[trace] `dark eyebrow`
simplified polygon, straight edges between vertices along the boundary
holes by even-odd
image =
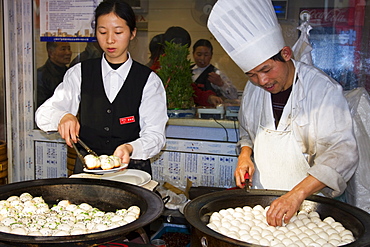
[[[256,72],[260,72],[264,70],[268,69],[269,65],[264,65],[261,69]]]
[[[258,73],[269,68],[269,65],[264,65],[262,68],[257,71],[257,73]],[[255,73],[250,73],[248,72],[244,74],[249,75],[253,74]]]

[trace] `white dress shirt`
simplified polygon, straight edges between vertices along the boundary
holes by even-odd
[[[158,154],[165,143],[165,127],[168,119],[166,101],[166,96],[162,81],[153,71],[149,76],[143,91],[142,100],[139,108],[140,122],[140,129],[139,138],[129,143],[133,146],[133,152],[131,156],[132,159],[139,159],[146,160]],[[78,112],[81,96],[80,97],[81,85],[81,63],[78,63],[68,70],[65,75],[63,81],[56,89],[52,97],[46,101],[36,110],[35,119],[38,127],[44,131],[57,131],[59,123],[63,116],[70,113],[76,116]],[[101,62],[104,87],[107,97],[112,103],[125,81],[132,65],[133,61],[130,55],[127,61],[116,70],[112,69],[106,60],[103,54]]]

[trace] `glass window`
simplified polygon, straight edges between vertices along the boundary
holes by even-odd
[[[370,85],[367,71],[369,64],[369,20],[370,14],[369,7],[365,0],[313,0],[309,1],[303,0],[272,1],[278,6],[278,17],[283,29],[287,45],[293,46],[300,34],[297,28],[302,22],[300,18],[301,11],[307,11],[310,15],[309,23],[312,27],[309,38],[313,49],[312,56],[314,65],[326,72],[343,85],[346,90],[359,86],[363,86],[370,90]],[[131,56],[140,63],[146,64],[150,61],[149,43],[154,36],[164,33],[170,26],[181,26],[191,34],[191,46],[199,39],[210,39],[214,48],[212,63],[229,77],[238,90],[242,91],[248,79],[244,74],[228,56],[208,30],[206,24],[207,18],[210,11],[208,7],[216,2],[207,0],[136,0],[131,2],[137,15],[137,21],[138,31],[136,39],[131,43],[130,52]],[[45,64],[48,59],[48,54],[45,42],[40,42],[40,24],[39,11],[36,12],[34,37],[35,45],[35,70]],[[70,42],[71,56],[71,61],[80,55],[82,56],[86,50],[91,44],[76,42]],[[35,0],[37,10],[40,0]],[[67,66],[72,66],[70,62]],[[188,57],[193,60],[192,56]]]

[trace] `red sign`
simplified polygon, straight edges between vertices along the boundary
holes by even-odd
[[[337,27],[359,26],[363,26],[363,18],[359,18],[359,16],[363,16],[363,8],[358,8],[350,7],[348,8],[301,8],[301,12],[304,10],[308,11],[310,16],[309,23],[314,26],[329,27],[333,26]]]
[[[128,117],[120,118],[119,120],[121,125],[135,122],[135,118],[134,116],[130,116]]]

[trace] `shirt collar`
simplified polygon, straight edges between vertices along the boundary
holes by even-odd
[[[109,73],[115,71],[125,80],[132,65],[133,61],[129,53],[128,52],[128,57],[127,61],[120,66],[117,70],[113,70],[110,66],[105,57],[105,53],[103,53],[102,60],[102,74],[104,79]]]
[[[202,72],[208,68],[211,64],[208,65],[208,66],[201,68],[196,65],[193,67],[193,71],[194,70],[202,71]]]

